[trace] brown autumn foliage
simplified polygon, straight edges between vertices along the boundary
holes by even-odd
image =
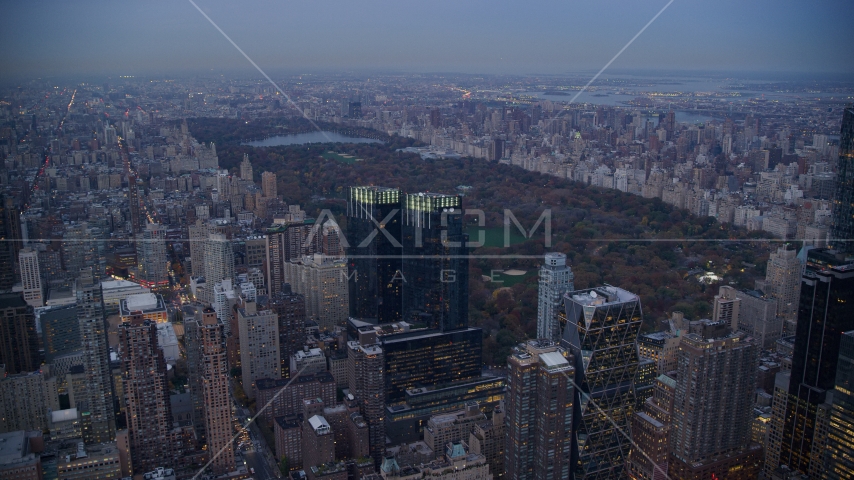
[[[538,258],[483,258],[498,255],[539,256],[551,250],[566,253],[575,277],[575,287],[580,289],[608,283],[639,294],[648,330],[676,309],[698,319],[710,315],[710,302],[718,287],[698,283],[694,272],[712,270],[723,276],[723,283],[750,289],[761,274],[772,245],[751,239],[760,236],[707,217],[702,218],[652,199],[531,172],[515,167],[473,158],[423,160],[417,155],[395,150],[416,144],[410,139],[386,136],[387,144],[326,144],[257,148],[240,145],[235,134],[222,135],[241,121],[225,119],[190,119],[190,129],[200,141],[216,142],[221,167],[236,172],[244,153],[248,153],[258,179],[264,170],[277,173],[279,192],[289,204],[301,204],[310,215],[329,208],[346,231],[346,188],[353,185],[379,185],[399,188],[407,192],[426,191],[456,193],[459,185],[471,186],[465,192],[464,207],[484,210],[487,228],[501,236],[505,209],[509,209],[524,227],[530,230],[545,209],[551,210],[552,244],[547,248],[542,226],[529,238],[508,247],[487,245],[471,252],[481,256],[470,261],[470,324],[484,328],[484,363],[501,365],[512,346],[536,333]],[[520,269],[533,273],[511,287],[481,279],[495,269]],[[346,153],[365,160],[351,164],[322,158],[321,154],[330,151]],[[255,126],[256,138],[281,132],[268,120]]]

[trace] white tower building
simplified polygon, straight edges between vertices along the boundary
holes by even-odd
[[[545,254],[545,262],[539,271],[538,309],[537,332],[538,338],[551,340],[556,342],[560,340],[561,334],[558,319],[558,314],[561,308],[563,294],[574,290],[574,276],[570,268],[566,264],[566,255],[558,252],[553,252]]]
[[[19,251],[19,261],[24,300],[30,305],[34,307],[40,307],[44,305],[43,293],[38,262],[38,252],[32,249],[26,248]]]

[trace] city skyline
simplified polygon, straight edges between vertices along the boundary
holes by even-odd
[[[562,2],[545,2],[533,5],[516,2],[487,3],[479,2],[400,5],[382,1],[356,5],[340,2],[323,6],[277,2],[238,3],[202,0],[196,4],[262,68],[270,72],[452,72],[478,74],[564,74],[597,71],[668,2],[643,2],[614,1],[579,5]],[[190,2],[145,2],[145,4],[103,2],[83,11],[65,1],[5,5],[9,26],[0,36],[6,48],[0,53],[3,80],[71,75],[231,74],[253,73],[252,67]],[[731,72],[799,73],[815,76],[853,72],[854,54],[840,46],[854,43],[854,36],[843,21],[854,13],[854,6],[845,1],[818,5],[789,2],[709,4],[674,1],[611,67],[613,72],[632,70]]]
[[[0,226],[0,478],[58,478],[304,478],[308,480],[661,480],[765,480],[851,477],[850,446],[854,352],[854,165],[854,88],[848,4],[637,2],[606,0],[598,4],[482,2],[454,4],[228,2],[155,0],[147,4],[92,2],[85,9],[54,2],[4,6],[13,23],[0,37]]]

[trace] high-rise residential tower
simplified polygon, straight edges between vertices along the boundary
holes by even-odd
[[[248,154],[244,154],[243,159],[240,165],[240,179],[248,181],[253,181],[253,167],[249,159]]]
[[[91,428],[88,433],[84,430],[84,440],[88,443],[100,443],[113,441],[115,437],[114,392],[112,381],[105,314],[100,281],[94,278],[91,267],[80,271],[75,284],[77,312],[85,378],[85,393],[82,406],[78,401],[78,411],[89,413],[88,417],[91,421]]]
[[[362,117],[361,108],[361,101],[349,101],[348,104],[348,117],[352,119],[357,119]]]
[[[720,286],[718,295],[715,295],[713,303],[713,314],[712,319],[717,322],[725,322],[734,330],[738,328],[739,315],[740,311],[741,301],[738,297],[736,288],[728,286]]]
[[[190,241],[190,265],[192,269],[192,275],[195,277],[205,277],[205,252],[209,234],[215,233],[215,229],[205,220],[197,219],[195,223],[187,227],[187,231]]]
[[[39,370],[25,373],[6,375],[0,364],[0,432],[8,432],[18,430],[36,430],[43,431],[49,429],[50,412],[59,410],[59,401],[57,393],[57,378]]]
[[[566,353],[550,340],[533,340],[508,357],[508,375],[505,422],[507,430],[504,465],[506,469],[505,478],[513,480],[529,479],[533,480],[562,479],[570,478],[574,470],[572,450],[573,444],[573,419],[575,392],[573,385],[575,370]]]
[[[322,330],[333,330],[335,326],[342,326],[347,322],[349,306],[349,296],[348,283],[346,279],[347,271],[347,264],[343,259],[325,256],[321,254],[315,254],[310,256],[305,256],[298,260],[287,262],[284,266],[286,285],[290,285],[293,291],[304,296],[305,300],[305,312],[307,317],[317,322]]]
[[[854,104],[847,106],[844,110],[840,135],[836,190],[834,197],[831,240],[831,244],[836,250],[850,254],[854,254]]]
[[[63,265],[68,275],[73,278],[82,268],[93,267],[93,275],[99,277],[101,272],[94,268],[98,260],[96,245],[92,230],[86,221],[67,225],[61,246]]]
[[[767,264],[765,282],[765,292],[768,296],[777,300],[777,315],[783,319],[783,335],[793,335],[796,329],[799,294],[802,266],[797,257],[797,252],[793,249],[781,247],[771,254]]]
[[[374,320],[378,323],[388,323],[401,320],[403,278],[401,272],[401,193],[397,188],[377,187],[350,187],[350,195],[348,203],[348,233],[349,247],[347,251],[348,259],[350,316],[365,320]]]
[[[269,297],[268,306],[278,316],[279,346],[280,350],[281,378],[291,378],[290,363],[290,357],[302,348],[306,339],[305,323],[306,319],[306,310],[305,299],[303,295],[291,292],[290,285],[285,284],[281,291]]]
[[[27,303],[35,308],[43,306],[44,302],[38,259],[38,252],[27,247],[19,252],[19,265],[23,290],[24,299]]]
[[[189,245],[191,261],[192,276],[197,277],[205,277],[205,245],[211,230],[206,222],[202,220],[196,220],[195,224],[189,225],[188,229]]]
[[[348,246],[350,287],[355,296],[348,324],[348,335],[352,341],[370,331],[383,354],[385,417],[385,435],[395,443],[410,442],[420,437],[420,431],[431,416],[459,409],[469,401],[480,401],[483,409],[498,404],[503,395],[503,379],[482,374],[482,336],[480,329],[467,327],[468,279],[467,238],[463,229],[462,196],[431,193],[402,194],[394,188],[353,187],[348,213]],[[370,282],[366,286],[361,275],[366,268]]]
[[[202,379],[201,383],[204,402],[204,420],[207,450],[213,455],[217,455],[210,467],[216,475],[234,470],[234,454],[232,438],[231,407],[228,380],[228,369],[223,334],[223,326],[212,309],[208,308],[201,314],[201,323],[198,330],[201,350],[200,354],[201,364],[199,370]]]
[[[263,196],[267,198],[273,198],[277,197],[277,178],[275,173],[269,172],[263,172],[261,179],[261,184]]]
[[[148,223],[145,229],[142,233],[142,238],[137,240],[137,250],[139,265],[140,282],[147,286],[161,286],[167,284],[168,280],[167,273],[167,257],[165,237],[165,230],[160,224]]]
[[[735,293],[741,304],[738,319],[738,330],[754,338],[758,343],[760,348],[767,349],[772,349],[778,339],[782,337],[783,328],[783,318],[777,315],[778,299],[764,294],[760,291],[752,290],[745,290]]]
[[[752,420],[759,349],[757,342],[742,332],[733,332],[727,323],[707,321],[707,325],[700,334],[692,333],[685,335],[680,345],[670,439],[671,461],[669,466],[671,479],[695,479],[720,477],[746,479],[757,478],[761,462],[761,446],[751,443],[750,425]]]
[[[159,466],[169,465],[172,456],[168,440],[172,425],[172,416],[167,377],[166,362],[162,352],[157,346],[157,332],[156,323],[137,314],[118,326],[119,353],[121,364],[131,458],[134,471],[141,472],[151,471]]]
[[[634,444],[627,459],[626,467],[628,477],[632,480],[663,480],[668,478],[668,465],[670,453],[669,442],[676,380],[662,373],[656,379],[653,385],[653,395],[645,400],[642,411],[637,412],[633,415],[631,433]]]
[[[206,284],[209,287],[205,289],[208,298],[201,299],[209,303],[213,300],[212,296],[213,288],[217,283],[226,280],[233,280],[235,275],[234,264],[234,253],[232,245],[225,235],[212,232],[204,243],[205,254],[204,252],[204,269]]]
[[[545,262],[541,267],[539,271],[538,304],[537,337],[541,339],[548,339],[556,342],[560,340],[561,334],[558,318],[558,314],[562,307],[564,293],[574,290],[574,276],[569,266],[566,265],[566,255],[558,252],[552,252],[545,255]]]
[[[854,266],[844,263],[832,250],[814,249],[808,252],[806,269],[802,277],[798,318],[785,418],[782,434],[779,463],[804,474],[809,474],[812,461],[812,450],[816,428],[817,407],[826,402],[828,392],[834,388],[841,340],[844,332],[854,330]]]
[[[288,283],[285,277],[287,264],[292,261],[298,261],[307,255],[311,255],[320,251],[322,236],[320,229],[314,228],[315,220],[303,218],[303,211],[293,217],[289,223],[271,228],[267,231],[269,242],[269,253],[268,288],[270,293],[278,293],[284,284]]]
[[[365,334],[357,341],[348,341],[348,383],[350,391],[358,404],[362,415],[369,426],[369,435],[370,455],[378,466],[385,453],[385,437],[384,360],[384,352],[380,345],[376,343],[376,336],[371,334]]]
[[[239,330],[240,360],[243,388],[249,398],[253,398],[255,393],[255,382],[260,379],[278,379],[281,375],[281,367],[278,322],[278,317],[275,312],[269,309],[259,310],[255,301],[246,301],[242,307],[237,309],[237,321]]]
[[[564,295],[567,321],[561,345],[574,355],[576,395],[574,404],[575,412],[573,459],[576,479],[622,478],[626,458],[632,445],[625,436],[629,429],[631,417],[635,410],[636,400],[634,381],[639,363],[636,342],[643,318],[639,296],[620,288],[607,286],[569,292]]]

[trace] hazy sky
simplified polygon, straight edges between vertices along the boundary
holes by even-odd
[[[616,0],[555,1],[459,0],[386,1],[196,0],[197,4],[260,66],[271,71],[387,70],[402,71],[492,73],[563,73],[598,70],[644,26],[668,1]],[[187,0],[5,1],[0,1],[0,75],[7,77],[48,76],[89,73],[110,75],[210,71],[256,75],[254,69]],[[756,0],[676,0],[610,67],[615,70],[636,69],[817,72],[854,73],[854,1]]]

